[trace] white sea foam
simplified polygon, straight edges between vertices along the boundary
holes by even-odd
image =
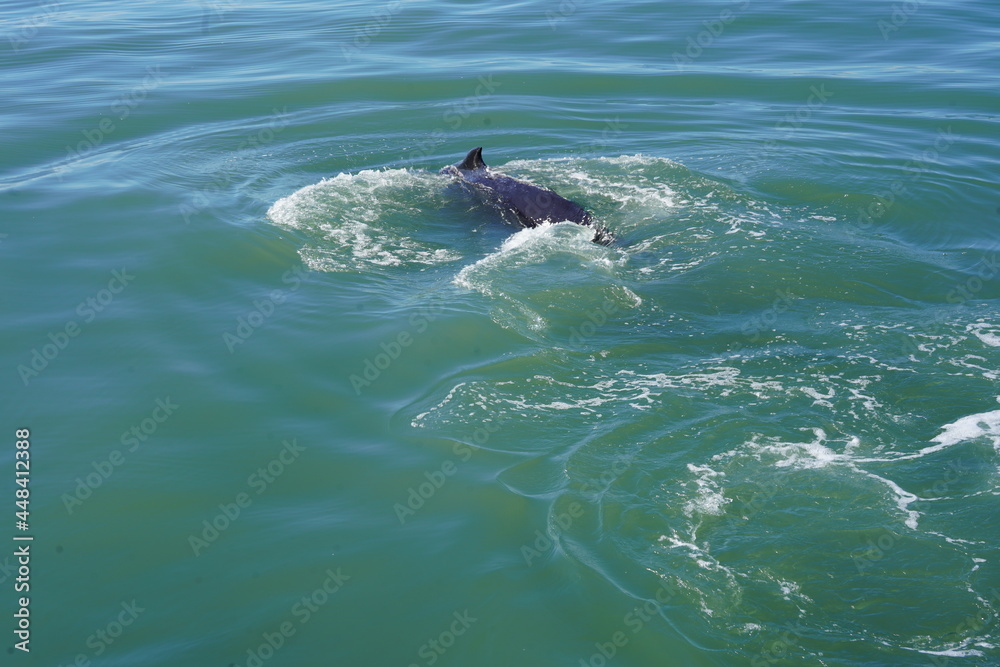
[[[571,222],[547,223],[531,228],[522,229],[505,239],[498,250],[461,269],[452,281],[458,286],[477,291],[489,296],[496,293],[494,282],[495,274],[502,270],[507,271],[543,261],[555,252],[568,252],[578,254],[583,258],[595,258],[595,246],[591,241],[594,230]]]
[[[679,394],[731,399],[734,395],[751,402],[795,399],[803,394],[799,384],[786,384],[777,379],[767,380],[744,376],[740,368],[724,363],[716,365],[678,369],[671,373],[643,372],[638,369],[619,369],[611,374],[577,375],[570,381],[537,375],[520,384],[516,394],[502,385],[481,386],[476,382],[468,383],[453,399],[452,404],[439,406],[437,418],[453,421],[463,419],[462,407],[484,399],[495,413],[514,406],[521,412],[535,411],[541,413],[561,409],[592,410],[603,405],[618,404],[643,412],[656,409],[665,399]],[[803,464],[810,461],[817,465],[822,464],[822,440],[817,440],[811,453],[804,450],[802,444],[772,444],[772,448],[786,447],[787,457],[798,456]],[[882,457],[853,451],[858,447],[858,440],[852,439],[851,454],[856,462],[887,462],[919,457],[919,453],[888,453]],[[855,384],[848,380],[845,400],[854,409],[874,409],[874,404],[858,390],[864,383]],[[820,396],[838,395],[834,390],[834,379],[818,376],[819,385],[828,392]],[[623,290],[620,297],[625,304],[638,304]],[[840,405],[832,405],[831,411],[841,410]]]
[[[1000,379],[1000,368],[988,368],[980,364],[988,363],[988,361],[984,356],[968,354],[963,356],[949,359],[948,363],[958,368],[966,369],[974,372],[964,374],[970,377],[981,375],[991,380],[996,380]]]
[[[595,176],[583,168],[588,160],[572,159],[530,161],[516,160],[501,166],[498,170],[518,172],[518,177],[530,180],[534,174],[543,177],[548,185],[572,198],[574,188],[582,192],[583,198],[608,201],[637,213],[642,217],[651,210],[665,212],[677,206],[680,200],[676,191],[656,174],[647,176],[637,167],[658,169],[677,168],[677,164],[667,159],[638,155],[596,159],[604,165],[601,175]],[[616,169],[609,170],[607,165]]]
[[[900,646],[904,649],[918,652],[927,655],[946,657],[983,657],[984,653],[976,649],[962,648],[956,648],[937,651],[924,649],[915,649],[910,647]],[[933,662],[929,664],[935,664]]]
[[[986,323],[981,321],[976,323],[971,323],[966,326],[966,331],[973,334],[982,342],[986,345],[992,347],[1000,347],[1000,325]]]
[[[692,529],[690,539],[680,535],[674,528],[667,534],[663,534],[657,539],[664,551],[664,556],[676,562],[670,569],[674,572],[686,562],[694,565],[685,576],[676,578],[677,587],[685,590],[697,603],[701,613],[709,618],[739,605],[742,589],[736,573],[713,556],[706,545],[699,545]]]
[[[867,477],[886,487],[890,493],[896,506],[904,517],[904,524],[913,531],[918,528],[920,513],[909,506],[921,498],[906,490],[890,478],[869,471],[862,467],[863,462],[899,460],[899,457],[885,458],[862,458],[855,455],[860,441],[855,437],[850,438],[839,453],[829,445],[827,432],[820,428],[812,428],[813,440],[801,442],[786,442],[774,439],[753,438],[741,447],[712,457],[712,461],[720,462],[737,460],[749,456],[757,461],[768,462],[775,467],[802,470],[836,467],[846,468],[857,475]]]
[[[449,248],[437,247],[411,238],[410,229],[397,222],[413,214],[411,200],[415,197],[430,201],[442,186],[441,178],[436,175],[399,169],[365,170],[352,174],[343,173],[304,187],[274,203],[267,212],[268,218],[276,225],[305,232],[313,238],[299,251],[304,263],[313,270],[334,272],[363,271],[371,267],[387,267],[411,264],[427,266],[455,261],[460,255]]]
[[[499,249],[460,269],[452,280],[456,286],[481,293],[493,302],[492,317],[499,325],[532,335],[548,328],[549,323],[541,314],[552,307],[553,303],[565,303],[580,308],[581,316],[612,303],[623,312],[641,305],[643,300],[618,278],[618,271],[627,260],[627,254],[622,250],[603,247],[592,242],[593,232],[591,228],[568,222],[559,222],[522,229],[503,240]],[[583,302],[579,286],[582,281],[587,281],[589,304]]]
[[[716,471],[707,466],[699,466],[689,463],[687,466],[689,471],[696,475],[694,482],[696,489],[696,493],[684,506],[684,513],[690,517],[696,514],[711,515],[718,516],[724,514],[724,508],[730,501],[724,494],[721,481],[725,476],[723,472]]]
[[[833,407],[833,404],[828,400],[834,397],[836,393],[835,389],[829,387],[829,394],[823,394],[816,390],[809,387],[801,387],[800,390],[807,395],[814,399],[814,405],[821,405],[825,407]]]
[[[923,449],[921,453],[929,453],[964,442],[982,437],[986,437],[990,439],[995,449],[1000,453],[1000,409],[994,411],[979,413],[960,418],[954,422],[942,426],[942,432],[932,439],[937,445]]]

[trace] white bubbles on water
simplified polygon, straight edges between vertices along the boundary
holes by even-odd
[[[977,338],[985,345],[991,347],[1000,347],[1000,325],[979,321],[981,322],[967,324],[966,331],[973,334]]]
[[[456,250],[416,238],[413,231],[427,214],[437,209],[440,192],[446,181],[435,174],[398,169],[364,170],[355,174],[341,174],[305,187],[275,202],[267,212],[268,218],[278,226],[303,232],[310,238],[299,252],[303,262],[312,270],[334,272],[363,272],[401,266],[425,267],[457,261],[461,256]]]
[[[592,267],[606,270],[613,268],[614,262],[607,251],[591,242],[594,230],[570,222],[546,224],[520,230],[506,239],[498,250],[462,268],[455,276],[454,283],[463,288],[478,291],[490,297],[498,293],[494,280],[534,265],[538,265],[553,259],[555,255],[561,255],[564,262],[580,265],[590,263]]]
[[[627,311],[641,306],[642,300],[620,276],[629,256],[625,251],[592,243],[594,229],[572,223],[563,222],[523,229],[505,239],[499,249],[464,267],[455,275],[453,282],[457,287],[478,292],[489,300],[493,320],[499,325],[531,336],[544,335],[555,320],[569,320],[578,325],[586,325],[585,314],[597,312],[598,321],[605,321],[610,314]]]
[[[731,502],[722,491],[722,483],[726,474],[706,466],[699,466],[688,462],[687,467],[689,471],[695,475],[693,482],[695,489],[694,495],[684,504],[684,513],[690,517],[697,514],[718,516],[724,513],[725,505]]]
[[[769,228],[781,223],[781,217],[762,203],[749,199],[668,159],[641,155],[601,158],[571,158],[548,160],[514,160],[496,169],[550,188],[590,209],[598,221],[620,237],[631,234],[628,243],[604,247],[592,243],[593,229],[566,223],[519,230],[508,237],[499,248],[482,256],[479,251],[454,275],[454,284],[498,301],[494,319],[505,327],[522,318],[527,330],[543,330],[547,325],[546,315],[530,297],[523,299],[518,286],[507,280],[514,271],[537,265],[550,272],[571,269],[599,286],[605,281],[637,303],[642,299],[626,283],[627,278],[645,280],[695,269],[719,254],[721,238],[740,233],[748,242],[765,236]],[[367,169],[354,173],[342,173],[304,187],[272,204],[266,215],[275,225],[301,233],[305,240],[300,252],[303,262],[314,270],[334,272],[383,273],[394,268],[421,270],[462,260],[480,240],[465,201],[447,177],[427,171],[402,169]]]
[[[924,450],[929,452],[980,438],[985,438],[990,440],[993,447],[1000,453],[1000,410],[994,410],[963,417],[942,427],[942,432],[932,440],[939,445]]]

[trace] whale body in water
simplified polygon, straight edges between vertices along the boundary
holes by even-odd
[[[613,236],[603,227],[596,223],[590,213],[574,202],[564,198],[553,191],[493,171],[482,160],[482,146],[470,151],[461,162],[444,167],[440,173],[452,175],[480,196],[489,204],[501,210],[512,212],[525,227],[535,227],[542,223],[567,221],[595,228],[594,243],[609,244]]]

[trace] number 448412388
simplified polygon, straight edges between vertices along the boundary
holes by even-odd
[[[29,505],[30,493],[29,487],[30,475],[30,433],[28,429],[16,429],[15,478],[17,488],[15,492],[17,510],[16,515],[18,520],[17,527],[22,530],[28,530]]]

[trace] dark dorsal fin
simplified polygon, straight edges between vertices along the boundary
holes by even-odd
[[[487,167],[486,166],[482,158],[482,147],[477,147],[470,151],[462,162],[458,166],[459,169],[464,170],[474,170]]]

